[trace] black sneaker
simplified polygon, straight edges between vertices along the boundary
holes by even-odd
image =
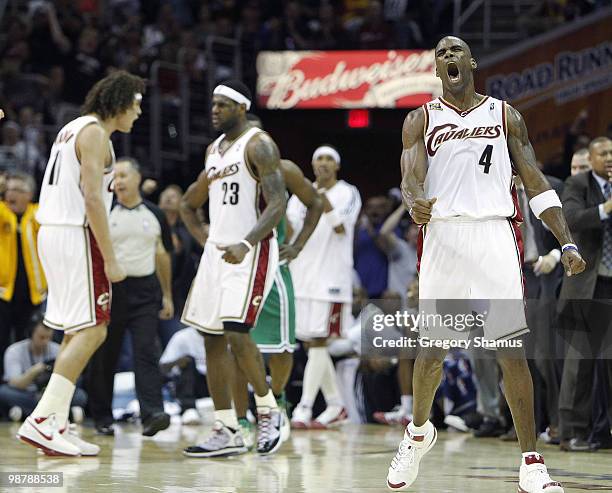
[[[168,428],[170,424],[170,417],[167,413],[159,412],[161,413],[156,413],[147,418],[142,424],[143,428],[142,433],[143,436],[153,436],[160,431],[164,430]]]
[[[96,433],[100,435],[109,436],[114,436],[115,433],[113,424],[111,423],[96,423],[95,425]]]
[[[478,429],[474,431],[473,435],[478,438],[493,437],[499,437],[505,433],[505,429],[498,420],[485,420]]]
[[[226,426],[220,420],[216,420],[213,426],[212,433],[205,442],[199,445],[191,446],[184,449],[183,454],[189,457],[196,457],[201,458],[226,456],[246,453],[248,450],[244,442],[240,429],[235,430]]]
[[[257,440],[257,452],[262,455],[267,455],[276,452],[282,443],[281,430],[283,426],[283,414],[279,408],[272,409],[268,407],[258,407]]]

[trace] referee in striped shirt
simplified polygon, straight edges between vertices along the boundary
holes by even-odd
[[[138,163],[134,159],[124,158],[116,162],[114,184],[117,199],[110,212],[109,222],[112,242],[119,262],[127,273],[127,279],[113,285],[112,296],[111,321],[106,340],[91,360],[88,380],[90,409],[98,434],[114,435],[112,408],[114,375],[126,329],[130,330],[132,341],[136,392],[140,405],[140,412],[144,436],[151,436],[170,425],[170,417],[163,412],[162,381],[159,365],[161,350],[158,335],[159,318],[165,320],[172,318],[174,312],[171,282],[171,253],[173,249],[170,228],[164,214],[156,205],[142,199],[139,190],[141,176]]]

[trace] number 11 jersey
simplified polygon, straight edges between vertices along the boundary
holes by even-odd
[[[476,219],[503,217],[514,218],[517,212],[513,198],[513,171],[507,143],[506,103],[490,97],[484,97],[477,105],[463,112],[442,98],[438,98],[424,105],[425,118],[424,137],[428,166],[425,184],[425,196],[429,198],[438,197],[432,211],[432,220],[458,218],[462,217]]]
[[[85,204],[81,181],[81,164],[77,155],[76,142],[79,134],[86,126],[99,123],[95,116],[82,116],[70,122],[60,130],[52,147],[49,160],[45,170],[36,218],[41,225],[67,226],[87,226]],[[113,193],[113,165],[115,158],[112,143],[109,139],[111,163],[105,168],[101,192],[107,215],[111,208]]]

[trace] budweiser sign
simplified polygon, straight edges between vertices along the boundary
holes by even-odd
[[[406,108],[418,106],[441,94],[441,83],[435,75],[434,50],[402,50],[398,51],[356,51],[260,52],[257,61],[258,80],[257,89],[259,105],[269,109],[320,108]]]

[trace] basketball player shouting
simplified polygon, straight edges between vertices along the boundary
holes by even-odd
[[[231,400],[231,363],[227,349],[229,343],[238,363],[255,390],[258,415],[257,451],[262,454],[274,453],[281,445],[280,431],[283,419],[272,392],[267,383],[262,357],[248,331],[254,326],[278,269],[279,254],[274,229],[284,215],[286,205],[285,184],[280,169],[279,152],[275,143],[266,133],[248,123],[246,115],[251,103],[251,93],[241,81],[228,81],[214,88],[212,104],[212,125],[224,133],[207,148],[204,170],[184,195],[181,207],[181,217],[192,234],[203,244],[203,230],[195,211],[208,200],[210,208],[210,228],[201,261],[184,309],[182,322],[204,332],[208,372],[208,385],[216,410],[212,435],[202,444],[186,448],[185,455],[196,457],[211,457],[247,452]]]
[[[127,134],[141,113],[140,107],[145,84],[142,79],[123,71],[117,71],[97,83],[89,92],[82,110],[83,115],[62,128],[54,142],[44,176],[36,219],[41,225],[38,236],[39,255],[48,284],[48,299],[44,321],[45,325],[64,332],[62,346],[48,384],[36,408],[19,429],[17,438],[41,449],[48,455],[97,455],[101,448],[81,440],[68,425],[68,410],[75,388],[75,382],[92,355],[104,340],[110,316],[111,295],[109,282],[120,282],[126,274],[115,258],[109,231],[108,216],[112,200],[112,169],[114,154],[110,136],[116,130]]]
[[[438,44],[435,51],[437,76],[442,80],[443,96],[411,112],[406,118],[402,131],[403,149],[401,159],[403,199],[415,222],[421,225],[422,253],[420,257],[420,309],[430,301],[487,299],[491,310],[484,326],[484,339],[498,341],[510,340],[526,332],[520,257],[520,233],[512,226],[522,219],[511,191],[513,170],[520,176],[530,199],[530,206],[536,216],[545,222],[562,246],[562,261],[569,276],[584,271],[585,263],[573,242],[561,209],[561,202],[537,167],[534,153],[521,115],[507,103],[475,93],[473,75],[476,63],[466,42],[455,37],[445,37]],[[550,478],[542,456],[536,452],[536,440],[532,381],[522,347],[499,347],[496,356],[503,372],[505,390],[523,454],[520,467],[518,492],[523,493],[563,493],[562,485]],[[391,490],[405,490],[416,480],[421,459],[436,443],[437,431],[428,419],[435,391],[439,385],[445,351],[427,348],[419,353],[414,369],[414,421],[409,424],[389,469],[387,483]],[[420,326],[421,336],[429,327]]]

